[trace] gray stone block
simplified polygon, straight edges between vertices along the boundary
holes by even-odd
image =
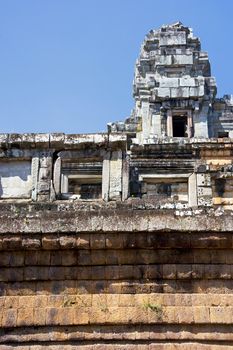
[[[177,32],[175,33],[169,32],[165,33],[161,33],[159,41],[159,45],[162,46],[168,46],[181,45],[185,45],[186,43],[186,33],[184,32]]]
[[[170,93],[170,89],[168,88],[160,88],[158,89],[157,90],[157,96],[163,98],[169,98],[171,97]]]
[[[171,88],[171,98],[185,98],[189,97],[189,88],[187,87],[180,87],[178,88]]]
[[[159,83],[161,88],[163,88],[178,87],[179,85],[179,79],[177,78],[170,78],[164,77],[160,79],[159,78]]]
[[[183,87],[183,86],[186,87],[193,87],[197,85],[197,84],[194,78],[193,78],[189,76],[185,76],[179,79],[179,85]]]

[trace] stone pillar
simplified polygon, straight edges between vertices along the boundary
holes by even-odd
[[[190,207],[196,207],[197,205],[197,186],[196,173],[194,173],[189,177],[188,182],[188,202]]]
[[[173,132],[172,117],[172,111],[169,109],[167,112],[167,136],[173,137],[171,136],[173,136]]]
[[[212,192],[211,177],[209,173],[197,173],[197,192],[198,206],[212,206],[213,201],[212,198]]]
[[[193,123],[192,110],[188,110],[187,117],[187,133],[189,138],[191,138],[193,135]]]
[[[194,135],[195,137],[199,137],[208,138],[208,118],[209,106],[208,104],[204,104],[201,109],[202,110],[195,111],[194,116]]]
[[[37,185],[38,181],[39,167],[39,156],[36,156],[32,158],[31,172],[32,176],[32,200],[35,201],[37,200]]]
[[[41,151],[39,157],[39,172],[37,188],[37,200],[42,201],[49,201],[50,199],[51,186],[52,174],[52,151]]]
[[[58,157],[55,162],[54,165],[53,180],[55,193],[56,197],[59,197],[61,193],[61,159],[62,158]]]
[[[63,194],[67,194],[68,192],[68,176],[64,174],[61,174],[61,193]]]
[[[113,151],[111,155],[110,164],[110,172],[109,191],[109,199],[115,200],[119,199],[120,201],[122,194],[122,152],[123,151],[119,150],[117,151]]]
[[[102,175],[102,199],[106,201],[110,200],[109,199],[109,191],[110,173],[110,151],[108,151],[104,156],[103,162]]]
[[[153,136],[156,136],[161,137],[162,135],[161,121],[162,117],[161,119],[161,114],[159,113],[157,113],[152,115],[152,131],[151,129]]]
[[[151,131],[151,117],[149,105],[149,101],[142,101],[141,113],[142,119],[142,126],[143,138],[145,139],[149,138]]]
[[[130,159],[129,155],[125,154],[123,154],[123,158],[122,163],[123,161],[122,172],[122,200],[126,200],[129,196],[129,179],[130,163]]]

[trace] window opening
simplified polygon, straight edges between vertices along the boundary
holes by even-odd
[[[228,138],[229,136],[229,132],[218,132],[218,138]]]
[[[79,196],[80,199],[101,199],[102,195],[102,183],[101,179],[97,178],[69,178],[68,183],[68,192]]]
[[[173,137],[188,137],[187,122],[187,116],[183,115],[176,115],[172,117],[173,125]]]

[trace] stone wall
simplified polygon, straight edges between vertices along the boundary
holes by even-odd
[[[20,203],[0,203],[1,216],[0,237],[0,290],[1,294],[0,301],[0,349],[36,349],[141,349],[231,349],[233,345],[232,326],[233,319],[232,296],[233,261],[232,252],[233,244],[232,237],[233,217],[229,212],[218,209],[172,210],[157,210],[154,202],[133,199],[127,203],[114,202],[104,203],[92,202]]]

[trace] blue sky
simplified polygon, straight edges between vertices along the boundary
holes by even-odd
[[[203,50],[208,51],[212,67],[212,75],[216,77],[219,96],[228,93],[233,93],[233,23],[232,19],[233,0],[197,0],[193,1],[183,0],[45,0],[0,0],[0,132],[55,132],[76,133],[105,131],[107,122],[126,119],[133,107],[133,100],[131,95],[134,66],[144,36],[150,29],[179,20],[194,29],[194,34],[201,38]]]

